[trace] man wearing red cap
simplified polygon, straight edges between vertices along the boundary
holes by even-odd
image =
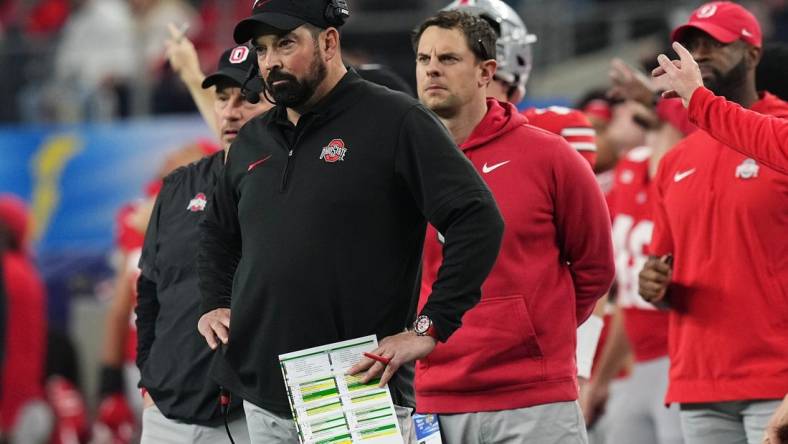
[[[650,258],[640,274],[639,292],[648,302],[666,301],[671,307],[669,341],[671,363],[666,403],[680,403],[683,430],[687,444],[758,442],[774,409],[788,390],[788,293],[788,238],[785,234],[788,187],[786,176],[753,159],[728,148],[701,129],[682,141],[662,159],[655,180],[654,227]],[[705,84],[715,93],[756,112],[788,118],[788,104],[769,94],[755,90],[755,69],[761,57],[762,32],[754,16],[742,7],[731,2],[712,2],[695,10],[687,23],[674,30],[672,39],[683,44],[697,61]]]
[[[743,154],[750,156],[776,170],[788,175],[788,121],[759,113],[743,108],[738,104],[716,95],[704,86],[699,67],[690,54],[680,43],[674,42],[672,46],[681,59],[672,63],[664,53],[657,58],[661,66],[652,71],[655,77],[667,81],[670,89],[662,95],[667,96],[679,96],[688,110],[689,119],[725,145]]]

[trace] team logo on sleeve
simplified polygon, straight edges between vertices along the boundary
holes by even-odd
[[[746,179],[757,178],[758,176],[759,167],[754,159],[750,158],[746,158],[739,166],[736,167],[735,178]]]
[[[347,149],[343,140],[341,139],[334,139],[329,142],[327,146],[323,147],[319,159],[323,160],[328,163],[334,163],[340,161],[344,161],[344,158],[348,150]]]
[[[197,193],[193,199],[191,199],[186,209],[191,212],[199,212],[204,210],[207,204],[207,199],[205,194],[200,192],[201,193]]]

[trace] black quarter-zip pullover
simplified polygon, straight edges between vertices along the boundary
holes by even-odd
[[[381,338],[403,331],[411,307],[427,221],[445,234],[444,262],[423,313],[431,318],[441,339],[445,341],[460,324],[463,314],[479,300],[481,286],[497,256],[504,225],[491,193],[437,118],[414,99],[363,80],[351,70],[322,101],[300,118],[291,139],[282,132],[287,119],[285,108],[279,106],[246,124],[237,137],[202,224],[203,233],[198,265],[204,313],[217,308],[231,308],[230,339],[224,355],[216,359],[211,373],[219,383],[246,400],[266,409],[287,413],[289,409],[277,355],[372,333]]]
[[[157,406],[166,417],[192,424],[215,426],[221,424],[222,418],[218,402],[219,387],[208,376],[213,353],[196,328],[201,300],[199,293],[196,265],[196,257],[200,241],[199,223],[224,163],[223,151],[176,170],[165,178],[150,219],[139,265],[141,272],[137,288],[136,322],[138,333],[137,364],[141,372],[140,386],[147,389]],[[235,400],[230,407],[233,416],[242,414],[239,400]]]

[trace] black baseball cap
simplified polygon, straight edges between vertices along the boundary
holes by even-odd
[[[229,80],[241,87],[249,74],[250,70],[256,63],[256,59],[253,51],[246,45],[239,45],[223,52],[219,60],[217,71],[206,77],[202,83],[202,88],[205,89],[215,85],[223,80]],[[246,89],[259,92],[262,91],[262,82],[257,74],[246,85]]]
[[[237,24],[234,30],[234,38],[237,43],[245,43],[261,33],[271,32],[278,33],[290,31],[304,24],[308,23],[323,29],[334,26],[327,21],[325,15],[328,4],[328,0],[256,0],[251,15]]]

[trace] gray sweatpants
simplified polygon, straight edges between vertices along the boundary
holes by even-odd
[[[212,427],[188,424],[165,417],[155,405],[143,410],[142,419],[142,429],[141,444],[198,444],[202,443],[207,444],[229,443],[230,442],[223,424],[218,426]],[[242,416],[235,419],[228,424],[234,441],[238,444],[250,444],[246,419]]]
[[[729,402],[680,404],[680,414],[682,427],[686,444],[760,444],[768,421],[779,405],[782,400],[767,400],[765,401],[739,401]]]
[[[252,444],[290,444],[299,442],[297,431],[292,418],[275,413],[259,407],[244,400],[244,410],[246,414],[248,429]],[[394,405],[405,444],[415,444],[416,441],[412,418],[412,409]]]
[[[457,414],[438,414],[441,431],[446,444],[520,444],[524,443],[547,444],[588,444],[584,419],[577,401],[546,404],[532,407],[510,410]]]
[[[636,363],[630,376],[616,385],[615,394],[611,394],[605,415],[610,415],[610,420],[606,425],[606,444],[683,444],[678,405],[665,408],[664,398],[668,383],[669,357],[664,357],[650,361]]]

